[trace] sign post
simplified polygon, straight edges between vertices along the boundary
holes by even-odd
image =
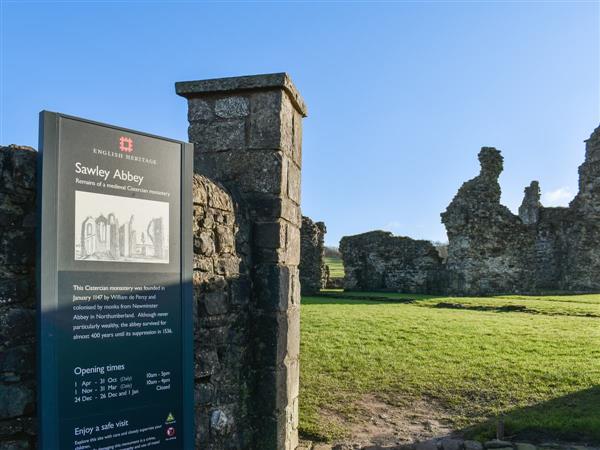
[[[45,111],[40,114],[40,175],[38,198],[41,227],[38,241],[39,353],[39,392],[40,446],[42,450],[127,449],[131,448],[192,449],[193,442],[192,217],[192,188],[193,152],[191,144]]]

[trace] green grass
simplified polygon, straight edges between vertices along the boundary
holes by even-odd
[[[329,266],[330,272],[330,276],[333,278],[344,278],[344,269],[342,260],[340,258],[328,257],[324,257],[324,261],[327,266]]]
[[[481,439],[492,437],[497,414],[505,415],[507,434],[527,438],[600,441],[600,295],[562,296],[508,296],[484,298],[448,298],[416,295],[348,293],[332,292],[337,298],[303,297],[301,356],[301,433],[328,441],[348,434],[348,424],[361,414],[355,403],[367,394],[374,394],[392,404],[410,407],[411,400],[424,399],[440,404],[451,415],[453,424],[470,436]],[[370,295],[377,296],[378,301],[364,299]],[[331,420],[332,415],[343,420]]]

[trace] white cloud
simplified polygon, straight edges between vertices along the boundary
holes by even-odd
[[[569,187],[561,187],[552,191],[549,191],[542,195],[542,205],[552,207],[555,206],[568,206],[569,201],[575,196],[572,192]]]

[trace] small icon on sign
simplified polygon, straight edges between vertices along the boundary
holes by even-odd
[[[175,422],[175,418],[172,413],[169,413],[167,417],[165,422],[168,423],[170,423]]]
[[[174,437],[176,435],[176,431],[174,427],[168,427],[166,430],[166,436],[169,437]]]
[[[127,137],[121,136],[119,140],[119,148],[121,152],[128,153],[132,153],[133,151],[133,141],[132,139]]]

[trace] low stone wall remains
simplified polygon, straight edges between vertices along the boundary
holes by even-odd
[[[301,238],[301,253],[299,269],[301,286],[301,291],[303,295],[308,295],[317,293],[326,286],[328,279],[327,269],[324,262],[324,237],[326,232],[326,228],[324,222],[314,222],[308,217],[302,215]]]

